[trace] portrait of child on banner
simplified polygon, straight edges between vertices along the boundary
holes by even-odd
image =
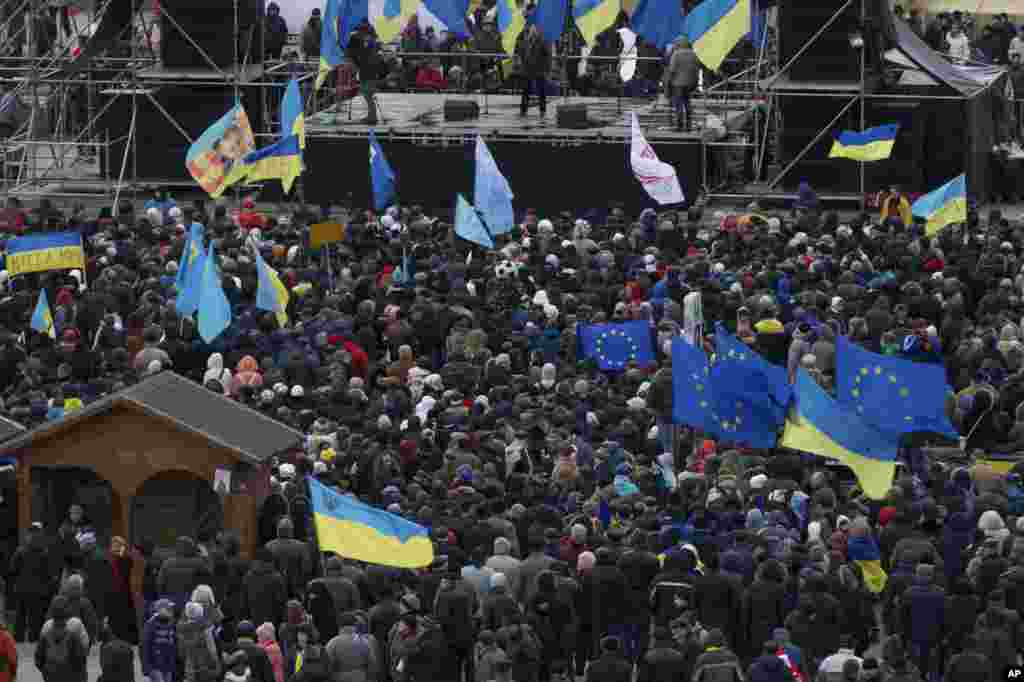
[[[255,141],[248,117],[242,105],[238,104],[206,130],[201,137],[192,144],[186,156],[186,165],[193,178],[211,197],[218,197],[232,184],[245,176],[245,166],[241,162],[244,157],[255,149]]]

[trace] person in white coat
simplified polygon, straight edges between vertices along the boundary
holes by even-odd
[[[949,56],[957,63],[963,64],[970,60],[971,50],[969,40],[962,27],[958,24],[954,24],[950,32],[946,37]]]

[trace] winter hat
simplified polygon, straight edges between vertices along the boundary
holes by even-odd
[[[581,524],[574,524],[571,529],[571,537],[574,542],[579,543],[583,543],[587,537],[587,528]]]
[[[764,474],[758,474],[750,478],[749,483],[751,490],[759,490],[764,488],[768,481],[768,477]]]
[[[591,570],[596,563],[596,556],[593,552],[585,551],[578,556],[577,563],[577,572],[585,572]]]

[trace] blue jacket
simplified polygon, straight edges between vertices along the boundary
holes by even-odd
[[[144,676],[150,677],[153,669],[173,675],[177,666],[176,624],[173,618],[165,623],[161,622],[158,616],[154,615],[147,622],[144,627],[141,651],[142,672]]]
[[[910,620],[904,624],[904,633],[911,642],[935,642],[939,640],[943,633],[945,622],[945,595],[944,591],[928,582],[922,582],[920,578],[914,578],[914,584],[905,592],[904,601]]]

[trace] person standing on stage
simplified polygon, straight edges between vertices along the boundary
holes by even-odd
[[[540,113],[542,120],[546,112],[546,76],[550,70],[551,58],[550,48],[545,42],[536,24],[530,24],[526,38],[520,44],[518,56],[523,83],[523,87],[520,108],[520,117],[526,117],[531,89],[537,89],[539,100]]]
[[[360,93],[366,103],[368,115],[359,122],[365,125],[375,125],[377,121],[377,110],[375,96],[378,83],[382,70],[382,62],[379,51],[380,47],[378,42],[369,23],[364,21],[357,28],[350,38],[347,50],[347,55],[359,71],[360,85]]]

